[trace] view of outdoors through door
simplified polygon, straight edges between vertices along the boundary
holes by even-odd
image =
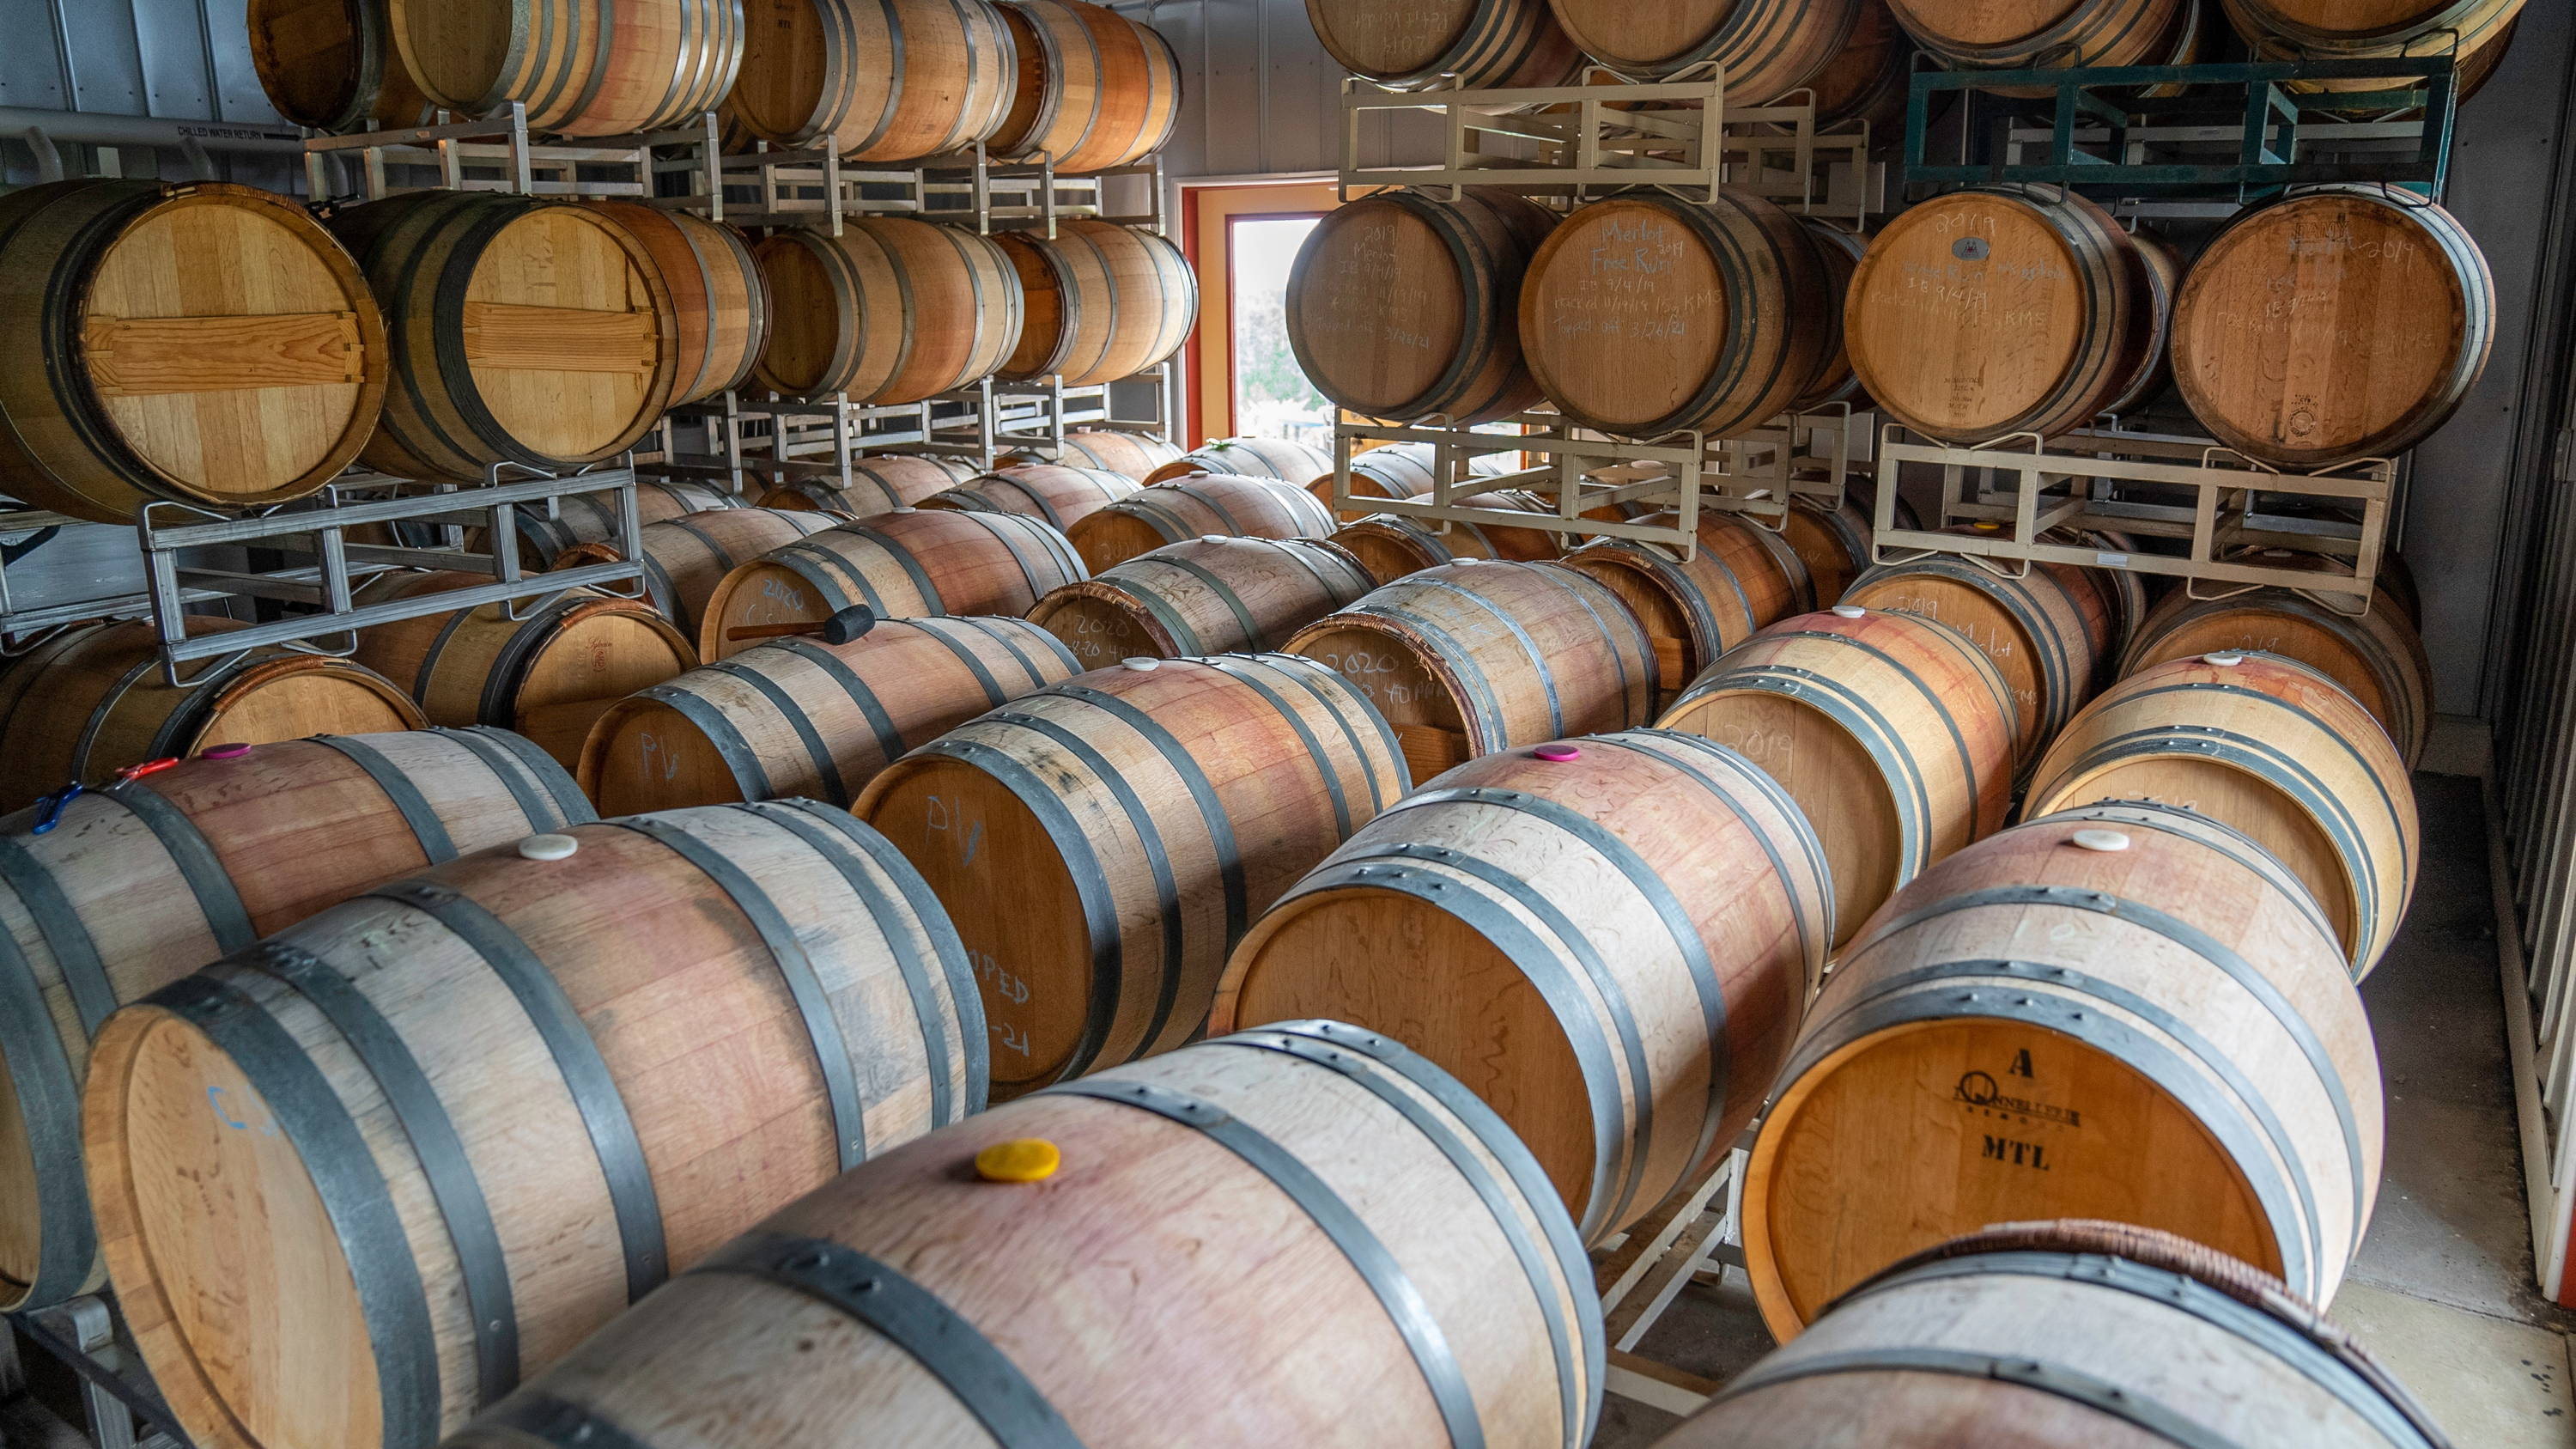
[[[1319,219],[1305,216],[1282,218],[1246,217],[1234,219],[1229,228],[1229,289],[1232,311],[1232,415],[1236,434],[1300,441],[1328,453],[1331,447],[1331,412],[1324,398],[1314,390],[1298,366],[1285,327],[1285,299],[1289,275],[1298,250]]]

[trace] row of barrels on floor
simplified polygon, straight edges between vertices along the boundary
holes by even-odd
[[[127,523],[152,499],[239,508],[306,497],[354,462],[401,479],[473,484],[503,464],[561,473],[624,454],[675,405],[748,384],[794,396],[911,403],[993,376],[1093,385],[1143,372],[1177,351],[1196,319],[1196,279],[1176,246],[1147,230],[1077,218],[1048,237],[895,217],[855,218],[835,234],[790,229],[753,243],[730,227],[683,212],[617,201],[581,203],[475,192],[417,192],[350,207],[317,222],[290,198],[230,184],[77,179],[29,187],[0,200],[0,264],[37,280],[0,304],[38,356],[0,374],[0,473],[12,497],[80,519]]]
[[[1684,429],[1735,437],[1789,414],[1863,399],[1918,433],[1967,447],[2026,434],[2048,439],[2141,409],[2172,384],[2213,438],[2268,467],[2312,471],[2406,451],[2443,425],[2483,371],[2494,331],[2494,286],[2475,239],[2442,207],[2376,187],[2322,187],[2247,208],[2188,263],[2155,235],[2127,230],[2096,203],[2058,189],[1994,185],[1947,193],[1901,212],[1868,238],[1735,191],[1704,202],[1643,192],[1593,202],[1564,217],[1499,190],[1447,200],[1404,190],[1360,199],[1326,216],[1302,247],[1288,286],[1287,329],[1302,368],[1327,399],[1367,417],[1471,423],[1512,416],[1546,398],[1571,422],[1617,436],[1654,437]],[[2322,389],[2312,377],[2368,372],[2372,389]]]

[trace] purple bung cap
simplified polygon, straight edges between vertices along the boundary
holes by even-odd
[[[1536,747],[1532,752],[1533,757],[1548,762],[1569,762],[1581,758],[1582,752],[1578,746],[1566,743],[1552,743]]]
[[[201,758],[216,761],[228,761],[240,759],[250,754],[254,747],[247,743],[229,743],[212,746],[201,752]]]

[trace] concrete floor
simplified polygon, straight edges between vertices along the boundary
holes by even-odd
[[[2419,1397],[2460,1449],[2576,1449],[2576,1415],[2568,1337],[2576,1318],[2544,1301],[2535,1286],[2499,981],[2485,824],[2477,780],[2424,774],[2415,779],[2424,832],[2424,865],[2410,914],[2392,949],[2363,988],[2377,1034],[2387,1094],[2387,1147],[2382,1187],[2372,1225],[2331,1312]],[[1724,1383],[1771,1347],[1738,1272],[1717,1289],[1690,1287],[1639,1347],[1642,1356]],[[1613,1396],[1607,1401],[1595,1449],[1642,1449],[1677,1422],[1674,1416]]]

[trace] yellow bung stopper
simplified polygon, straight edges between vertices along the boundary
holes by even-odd
[[[1054,1175],[1061,1165],[1061,1154],[1055,1144],[1044,1139],[1027,1138],[1007,1140],[987,1146],[975,1156],[977,1173],[988,1182],[1040,1182]]]

